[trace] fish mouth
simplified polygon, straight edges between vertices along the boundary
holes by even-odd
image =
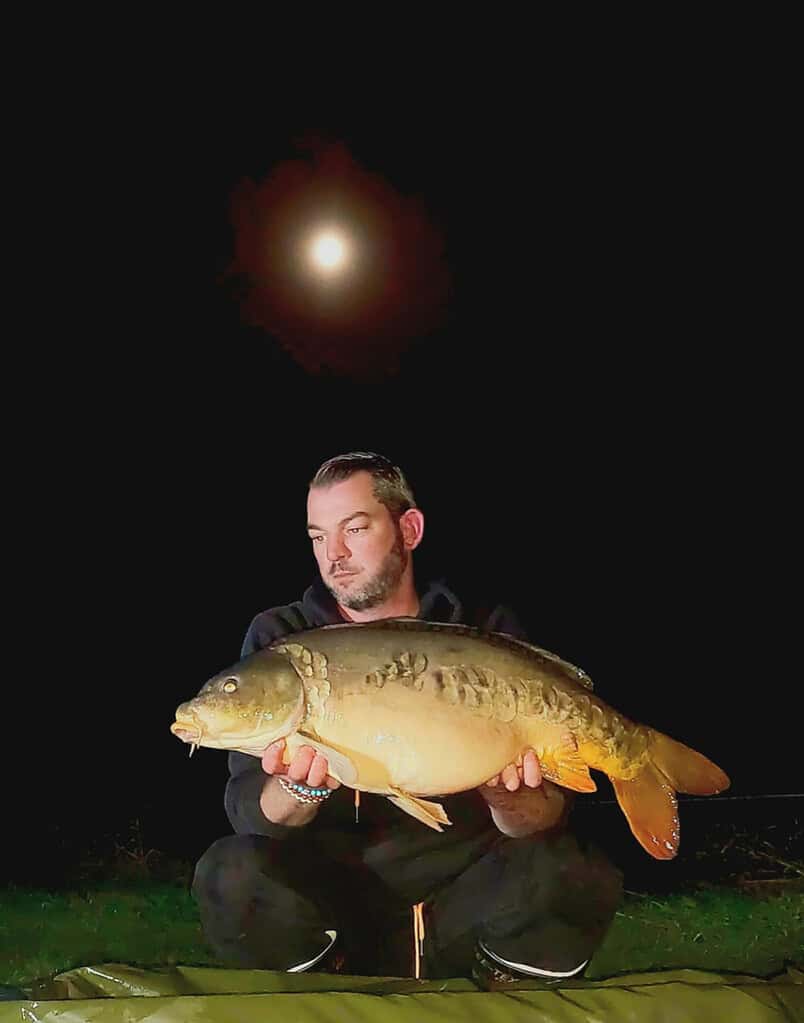
[[[199,745],[202,735],[202,729],[194,723],[176,720],[170,727],[170,732],[186,743],[190,743],[195,745]]]
[[[219,747],[226,749],[230,748],[228,743],[245,744],[259,746],[261,752],[275,737],[272,732],[266,740],[259,739],[260,733],[256,728],[253,733],[221,732],[210,738],[203,744],[215,748]],[[202,739],[205,735],[203,728],[194,722],[182,720],[176,720],[170,727],[170,732],[185,743],[191,746],[191,757],[196,747],[202,745]]]

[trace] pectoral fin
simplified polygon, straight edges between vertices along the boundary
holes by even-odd
[[[579,792],[595,792],[597,787],[589,772],[588,766],[578,753],[577,743],[571,733],[565,732],[560,747],[547,749],[538,753],[543,776],[558,785]]]
[[[388,796],[388,800],[415,818],[437,831],[443,831],[442,824],[452,825],[441,803],[421,799],[392,786],[390,791],[394,794]]]
[[[328,773],[343,784],[352,787],[356,785],[358,777],[358,771],[353,761],[345,754],[319,741],[297,732],[292,736],[287,737],[284,761],[288,764],[299,748],[303,746],[309,746],[328,759]]]

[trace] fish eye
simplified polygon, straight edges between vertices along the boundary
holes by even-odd
[[[229,678],[223,685],[223,691],[227,693],[232,693],[238,689],[237,682],[234,678]]]

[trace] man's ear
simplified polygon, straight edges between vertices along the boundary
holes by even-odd
[[[413,550],[418,546],[422,539],[424,530],[424,517],[421,511],[417,508],[408,509],[400,518],[399,526],[405,547],[409,550]]]

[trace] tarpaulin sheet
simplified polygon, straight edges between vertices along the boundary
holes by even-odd
[[[161,970],[142,970],[119,964],[107,964],[70,970],[29,991],[31,999],[0,1002],[0,1023],[79,1023],[132,1023],[142,1021],[210,1023],[261,1023],[265,1021],[381,1023],[472,1020],[481,1023],[514,1023],[518,1021],[553,1023],[694,1023],[725,1020],[729,1023],[800,1023],[804,1020],[804,968],[792,967],[772,978],[682,970],[637,973],[600,980],[567,981],[555,988],[536,981],[522,981],[501,991],[483,992],[469,980],[455,979],[441,981],[184,967]]]

